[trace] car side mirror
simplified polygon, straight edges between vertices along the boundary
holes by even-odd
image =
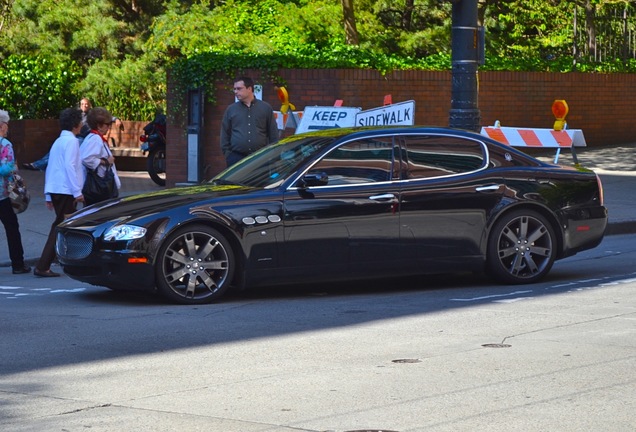
[[[315,173],[309,173],[303,176],[300,182],[300,186],[304,188],[314,186],[323,186],[327,185],[329,180],[328,175],[324,172],[319,172]]]

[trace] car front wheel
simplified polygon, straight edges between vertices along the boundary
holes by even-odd
[[[156,271],[157,287],[160,293],[169,300],[183,304],[201,304],[213,302],[222,296],[227,290],[231,282],[234,271],[235,262],[231,246],[224,236],[216,230],[210,227],[202,225],[185,226],[168,237],[159,251]]]
[[[503,216],[493,227],[488,241],[487,268],[492,276],[500,282],[514,284],[520,284],[537,282],[549,272],[554,262],[556,255],[556,238],[553,229],[548,221],[541,215],[533,211],[516,211]]]

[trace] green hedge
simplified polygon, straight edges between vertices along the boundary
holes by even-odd
[[[79,96],[73,92],[73,87],[81,77],[81,68],[72,62],[65,62],[55,61],[42,56],[11,55],[4,60],[0,69],[0,108],[8,111],[12,119],[37,119],[58,118],[60,111],[65,108],[78,105]]]

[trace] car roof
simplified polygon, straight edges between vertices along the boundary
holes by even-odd
[[[481,139],[485,139],[486,137],[475,132],[463,129],[437,126],[413,126],[392,125],[388,126],[376,126],[354,127],[334,128],[324,129],[320,131],[302,133],[294,136],[298,137],[319,136],[327,136],[335,138],[339,138],[347,136],[361,136],[383,134],[409,134],[413,133],[422,134],[448,134],[459,135]]]

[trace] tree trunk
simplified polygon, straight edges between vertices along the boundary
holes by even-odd
[[[407,31],[411,31],[412,21],[412,17],[414,9],[414,0],[406,0],[405,8],[404,11],[402,19],[402,25],[403,29]]]
[[[354,10],[354,0],[341,0],[343,10],[344,24],[345,36],[345,40],[346,44],[351,45],[359,45],[359,38],[357,30],[356,25]]]
[[[585,0],[585,12],[586,28],[588,39],[588,48],[589,56],[595,61],[597,61],[596,31],[595,22],[595,10],[594,6],[591,2],[591,0]]]

